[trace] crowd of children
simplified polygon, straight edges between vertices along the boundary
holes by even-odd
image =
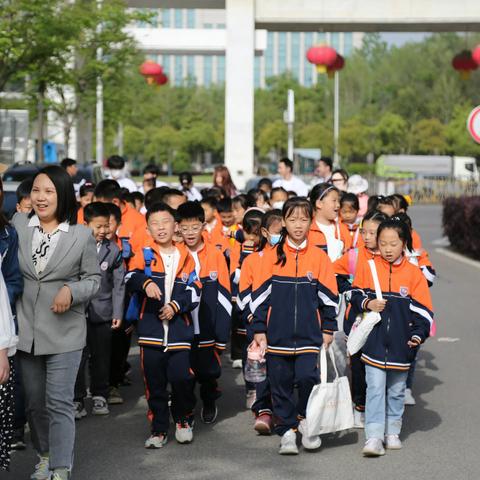
[[[279,434],[281,454],[298,454],[297,431],[304,449],[319,449],[322,439],[308,434],[305,418],[309,395],[319,380],[318,353],[332,343],[334,332],[340,329],[348,336],[355,320],[367,310],[381,313],[381,320],[374,328],[361,352],[350,357],[351,387],[356,428],[365,428],[366,442],[362,453],[367,456],[383,455],[386,449],[399,449],[403,407],[414,403],[412,384],[417,350],[429,335],[434,320],[428,287],[434,282],[435,272],[408,215],[408,202],[402,195],[370,196],[367,213],[360,218],[358,195],[340,191],[333,182],[316,184],[307,197],[298,197],[264,178],[255,190],[229,197],[219,185],[205,191],[193,202],[187,192],[163,186],[150,189],[146,194],[124,190],[114,179],[80,186],[78,221],[90,228],[96,242],[101,285],[87,312],[87,341],[75,388],[75,415],[78,420],[86,416],[85,399],[89,390],[93,400],[92,415],[107,415],[112,405],[123,403],[120,386],[130,383],[128,356],[133,333],[138,339],[151,430],[144,447],[155,449],[166,445],[172,416],[178,443],[192,442],[196,401],[195,388],[199,384],[200,419],[207,424],[217,421],[221,356],[229,344],[234,367],[245,368],[249,347],[259,348],[266,358],[267,378],[259,383],[245,382],[245,403],[254,415],[253,429],[260,435]],[[17,211],[30,212],[28,180],[19,186]],[[377,299],[368,260],[375,260],[383,299]],[[23,425],[19,425],[13,448],[23,448]]]

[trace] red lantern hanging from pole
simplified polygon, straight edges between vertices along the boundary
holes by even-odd
[[[156,76],[155,79],[155,83],[160,86],[165,85],[168,81],[168,76],[162,72],[161,74]]]
[[[151,85],[155,82],[155,78],[163,74],[163,70],[161,66],[155,62],[150,60],[146,60],[140,67],[140,72],[145,78],[148,84]]]
[[[328,68],[332,66],[338,56],[336,50],[330,47],[325,45],[311,47],[307,52],[306,57],[309,62],[315,65],[318,73],[327,73]]]
[[[327,73],[329,78],[333,78],[336,72],[341,70],[344,68],[345,64],[345,59],[342,55],[338,54],[335,61],[331,66],[327,68]]]
[[[480,66],[480,45],[477,45],[472,51],[472,58],[477,65],[478,66]]]
[[[472,52],[468,50],[464,50],[458,54],[453,58],[452,63],[453,68],[459,72],[462,79],[467,80],[469,79],[472,71],[478,68],[477,64],[472,57]]]

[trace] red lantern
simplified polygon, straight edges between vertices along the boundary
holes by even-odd
[[[470,76],[472,71],[478,68],[477,64],[472,57],[472,53],[468,50],[465,50],[455,56],[452,61],[452,65],[455,70],[459,71],[460,75],[463,80],[468,80]]]
[[[328,68],[332,66],[337,58],[337,54],[336,50],[326,45],[316,46],[310,48],[307,52],[306,57],[309,62],[315,65],[318,73],[326,73]]]
[[[472,57],[477,66],[480,66],[480,45],[478,45],[473,49],[472,53]]]
[[[146,79],[148,84],[150,85],[154,83],[156,77],[163,74],[163,70],[160,65],[150,60],[146,60],[140,67],[140,72]]]
[[[162,72],[161,74],[155,77],[155,83],[160,86],[163,85],[165,85],[168,81],[168,77]]]
[[[329,78],[333,78],[335,74],[335,72],[339,71],[343,69],[345,65],[345,60],[343,56],[339,54],[338,53],[335,62],[331,66],[327,68],[327,73]]]

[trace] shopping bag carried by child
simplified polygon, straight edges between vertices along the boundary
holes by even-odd
[[[318,435],[336,432],[352,428],[354,424],[351,393],[347,376],[339,376],[335,361],[335,356],[330,348],[326,350],[323,346],[320,352],[320,383],[313,388],[308,401],[306,413],[306,419],[309,435]],[[330,357],[331,363],[335,372],[335,377],[333,381],[327,383],[327,351]]]
[[[380,313],[369,311],[357,317],[357,318],[353,325],[347,341],[347,349],[349,354],[353,355],[360,351],[365,344],[369,335],[375,326],[381,319]],[[374,260],[369,260],[368,262],[372,275],[375,287],[376,297],[379,301],[383,299]]]

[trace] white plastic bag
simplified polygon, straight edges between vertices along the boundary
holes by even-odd
[[[313,388],[308,401],[306,412],[306,418],[308,434],[310,436],[332,433],[352,428],[354,424],[351,393],[348,380],[346,376],[339,377],[333,352],[329,347],[328,351],[335,373],[335,379],[331,382],[327,383],[327,352],[323,346],[320,352],[320,374],[321,382]]]
[[[375,326],[381,320],[381,316],[378,312],[369,311],[358,317],[357,318],[353,325],[347,341],[347,349],[349,354],[353,355],[360,351],[365,344],[369,335]],[[368,262],[370,267],[374,283],[376,295],[377,299],[382,300],[383,298],[379,282],[374,260],[369,260]]]
[[[8,349],[8,356],[13,356],[16,351],[16,346],[18,342],[18,338],[15,331],[14,317],[13,316],[9,300],[8,293],[3,275],[1,271],[2,258],[0,254],[0,349]]]

